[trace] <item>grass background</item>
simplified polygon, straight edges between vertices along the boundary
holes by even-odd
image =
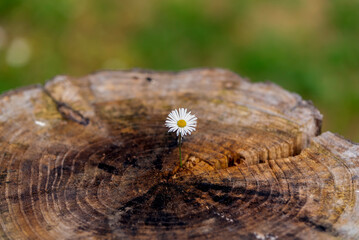
[[[223,67],[234,71],[254,81],[272,81],[291,91],[299,93],[306,99],[311,99],[324,115],[323,131],[328,130],[339,133],[352,140],[359,142],[359,0],[294,0],[290,1],[278,0],[103,0],[59,0],[55,1],[33,0],[0,0],[0,92],[17,87],[34,83],[41,83],[54,76],[60,74],[79,76],[101,69],[126,69],[136,67],[163,70],[177,70],[200,67]]]

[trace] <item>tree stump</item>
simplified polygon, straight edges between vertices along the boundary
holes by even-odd
[[[359,239],[359,145],[329,132],[320,135],[322,116],[312,104],[272,83],[251,83],[231,72],[220,69],[199,69],[175,73],[143,71],[105,71],[78,78],[58,76],[43,86],[33,86],[12,91],[0,96],[0,239],[257,239]],[[188,107],[198,118],[198,130],[184,140],[182,151],[184,166],[180,169],[176,134],[168,133],[164,123],[167,115],[173,108]]]

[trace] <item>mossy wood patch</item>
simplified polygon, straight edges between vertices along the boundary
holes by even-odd
[[[58,76],[43,86],[35,86],[11,91],[0,96],[0,239],[7,239],[250,239],[359,239],[359,146],[329,132],[320,134],[322,116],[316,108],[296,94],[290,93],[271,83],[252,83],[231,72],[220,69],[200,69],[179,72],[121,71],[100,72],[80,78]],[[184,139],[182,150],[184,168],[179,168],[176,134],[168,133],[164,123],[167,115],[173,108],[188,107],[198,118],[198,130]]]

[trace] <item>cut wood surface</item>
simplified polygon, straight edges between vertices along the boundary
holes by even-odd
[[[321,134],[322,115],[312,104],[272,83],[252,83],[227,70],[217,69],[198,69],[174,73],[135,70],[131,71],[105,71],[78,78],[58,76],[43,86],[33,86],[8,92],[0,96],[0,239],[302,239],[359,239],[359,145],[329,132]],[[180,107],[187,108],[198,117],[198,129],[190,136],[185,137],[182,148],[184,167],[179,169],[177,137],[163,125],[170,110]]]

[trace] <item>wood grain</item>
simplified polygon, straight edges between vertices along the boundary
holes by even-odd
[[[272,83],[252,83],[229,71],[220,69],[197,69],[174,73],[135,70],[98,72],[81,78],[58,76],[43,86],[37,85],[13,91],[0,95],[0,238],[5,239],[252,239],[359,239],[359,146],[330,132],[321,134],[322,114],[310,103]],[[168,133],[164,122],[170,110],[181,107],[189,108],[198,118],[198,130],[184,139],[183,148],[184,168],[179,168],[177,141],[175,134]]]

